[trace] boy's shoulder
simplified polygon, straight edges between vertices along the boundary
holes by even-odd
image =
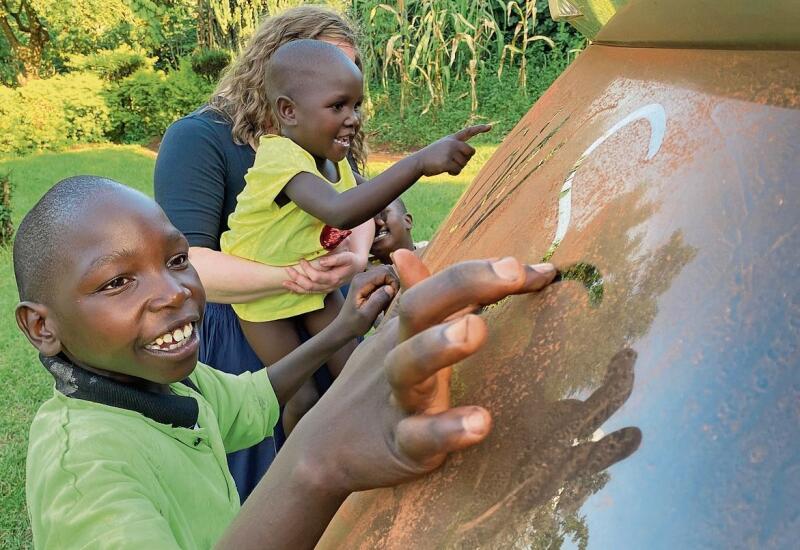
[[[58,464],[63,468],[88,461],[125,459],[132,462],[138,458],[148,461],[152,449],[141,444],[142,436],[149,433],[156,424],[137,412],[108,405],[66,396],[55,389],[54,395],[39,408],[30,426],[27,461],[28,471],[38,472],[48,464]]]

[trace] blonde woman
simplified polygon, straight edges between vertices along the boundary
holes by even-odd
[[[352,275],[365,269],[374,231],[356,231],[333,254],[311,263],[306,262],[287,268],[276,268],[220,253],[220,235],[227,230],[228,216],[235,210],[237,197],[245,186],[244,175],[254,162],[256,145],[263,134],[275,133],[266,92],[264,64],[278,47],[287,42],[302,38],[323,40],[335,45],[360,65],[353,26],[338,14],[320,6],[307,5],[288,10],[263,22],[249,43],[220,82],[208,105],[177,121],[167,130],[160,148],[154,175],[155,197],[174,225],[184,233],[190,244],[190,260],[199,274],[208,298],[201,334],[200,361],[220,370],[237,374],[262,369],[262,364],[247,343],[230,304],[247,302],[282,291],[330,293],[349,281]],[[228,462],[242,500],[250,493],[275,456],[275,442],[269,438],[259,446],[229,455]],[[364,164],[363,133],[359,133],[352,147],[352,164]]]

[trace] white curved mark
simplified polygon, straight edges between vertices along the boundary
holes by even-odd
[[[567,177],[561,189],[559,196],[558,222],[555,237],[545,257],[549,258],[567,233],[571,216],[571,195],[572,183],[576,172],[589,155],[611,136],[630,123],[640,119],[646,119],[650,124],[650,138],[646,160],[650,160],[659,150],[663,141],[666,125],[666,114],[662,105],[655,103],[639,108],[618,122],[590,145],[582,154],[574,164]]]

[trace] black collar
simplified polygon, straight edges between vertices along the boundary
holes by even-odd
[[[74,364],[63,356],[47,357],[40,355],[40,361],[55,379],[56,389],[67,397],[85,400],[137,412],[159,423],[170,424],[174,427],[192,428],[197,424],[199,408],[196,400],[192,397],[169,394],[160,394],[139,389],[90,372]],[[196,390],[196,386],[187,378],[183,383]]]

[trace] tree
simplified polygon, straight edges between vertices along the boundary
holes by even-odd
[[[212,48],[221,48],[236,51],[247,38],[254,32],[260,16],[267,11],[267,0],[198,0],[198,42],[201,47]]]
[[[20,73],[17,80],[21,83],[29,79],[39,78],[42,68],[42,61],[45,50],[50,40],[50,35],[45,26],[44,21],[36,10],[32,0],[0,0],[0,29],[18,62]]]

